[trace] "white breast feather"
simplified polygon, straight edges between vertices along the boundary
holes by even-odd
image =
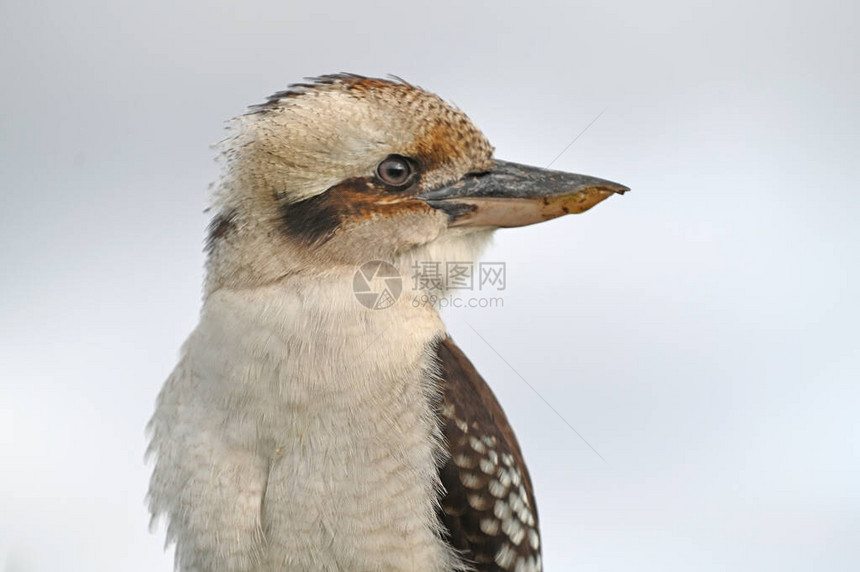
[[[182,571],[397,570],[449,571],[458,564],[452,552],[439,537],[435,507],[438,491],[439,428],[430,403],[434,388],[431,343],[444,335],[444,326],[435,310],[412,308],[406,295],[394,307],[376,311],[364,309],[353,297],[350,274],[324,280],[294,280],[266,288],[216,291],[205,301],[199,325],[185,344],[180,361],[161,393],[150,427],[156,463],[150,489],[151,511],[169,518],[168,538],[177,543],[177,564]]]

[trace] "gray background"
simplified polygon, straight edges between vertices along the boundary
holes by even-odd
[[[451,331],[498,393],[518,432],[537,487],[547,571],[860,570],[860,398],[858,181],[858,2],[697,1],[425,4],[370,2],[35,2],[3,0],[0,10],[0,164],[2,168],[0,315],[0,568],[10,571],[170,571],[172,559],[162,551],[163,529],[150,535],[143,501],[149,470],[144,463],[144,423],[199,309],[207,185],[218,176],[209,145],[221,138],[223,121],[301,77],[339,71],[399,75],[442,95],[469,113],[506,159],[545,165],[605,108],[604,114],[553,166],[609,178],[634,188],[583,215],[501,233],[485,259],[508,263],[504,309],[446,311]],[[479,333],[609,462],[604,464],[475,332]]]

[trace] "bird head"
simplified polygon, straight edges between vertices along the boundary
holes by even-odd
[[[220,144],[224,169],[214,200],[215,215],[210,229],[208,293],[222,286],[245,287],[271,283],[291,274],[326,274],[371,261],[427,258],[471,259],[495,228],[529,225],[570,213],[582,212],[615,193],[623,193],[628,188],[605,180],[494,160],[492,146],[466,115],[437,96],[405,82],[340,74],[325,76],[278,93],[231,122],[228,137]]]

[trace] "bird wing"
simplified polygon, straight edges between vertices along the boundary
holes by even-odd
[[[539,572],[541,568],[540,541],[538,530],[538,517],[531,481],[516,438],[501,407],[490,388],[450,337],[439,343],[437,351],[443,392],[441,410],[442,426],[449,454],[440,468],[440,479],[445,490],[438,513],[451,544],[477,572],[524,571]]]

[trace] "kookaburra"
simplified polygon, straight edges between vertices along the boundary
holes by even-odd
[[[153,518],[165,515],[178,569],[184,572],[381,571],[541,571],[537,510],[530,478],[514,434],[492,391],[450,337],[434,305],[414,303],[416,293],[408,292],[382,310],[358,302],[353,288],[357,268],[370,261],[385,261],[406,278],[425,262],[473,261],[496,228],[526,225],[585,210],[626,187],[604,180],[494,160],[492,146],[466,115],[433,94],[405,82],[343,74],[324,76],[281,92],[233,121],[222,147],[223,172],[213,199],[204,299],[199,324],[184,344],[179,362],[162,389],[149,427],[154,467],[148,496]]]

